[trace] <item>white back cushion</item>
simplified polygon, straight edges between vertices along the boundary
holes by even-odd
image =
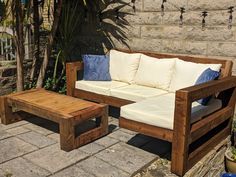
[[[215,71],[220,71],[220,69],[222,65],[220,64],[200,64],[191,62],[187,62],[179,59],[176,59],[175,69],[171,81],[169,91],[175,92],[175,91],[186,87],[193,86],[198,78],[204,70],[210,68]]]
[[[133,54],[130,54],[122,52],[115,50],[110,50],[110,72],[111,78],[112,80],[121,81],[129,83],[132,83],[134,79],[134,77],[137,71],[139,64],[141,54],[137,53]]]
[[[142,85],[151,87],[155,87],[161,89],[168,90],[173,72],[174,71],[175,59],[159,59],[147,56],[142,54],[141,57],[139,67],[135,77],[135,83],[139,85]]]

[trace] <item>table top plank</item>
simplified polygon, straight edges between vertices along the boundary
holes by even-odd
[[[85,109],[90,110],[88,109],[92,107],[93,109],[100,108],[101,108],[102,105],[95,103],[68,96],[64,95],[63,95],[42,89],[34,89],[28,92],[21,92],[17,94],[12,94],[7,96],[9,104],[9,105],[18,107],[26,109],[22,111],[27,111],[31,113],[35,111],[39,117],[42,114],[48,118],[49,116],[56,117],[56,120],[56,121],[60,121],[57,118],[60,117],[65,118],[69,118],[73,116],[74,116],[75,112],[79,115],[81,109],[83,113]],[[41,110],[42,112],[39,111]]]

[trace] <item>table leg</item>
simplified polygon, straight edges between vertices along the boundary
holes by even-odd
[[[74,149],[75,143],[75,128],[71,120],[69,119],[62,119],[60,122],[60,141],[61,149],[65,151],[70,151]]]
[[[108,105],[105,105],[104,103],[103,112],[103,113],[101,117],[101,124],[100,125],[104,133],[105,136],[108,132]]]
[[[6,96],[2,96],[1,98],[0,96],[0,114],[1,122],[6,125],[9,124],[13,123],[17,121],[19,121],[23,119],[20,114],[16,113],[14,113],[12,112],[12,108],[8,106],[7,99],[7,97]]]

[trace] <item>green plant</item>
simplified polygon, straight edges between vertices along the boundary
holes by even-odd
[[[231,151],[232,155],[231,158],[234,159],[232,160],[236,162],[236,148],[234,147],[233,146]]]

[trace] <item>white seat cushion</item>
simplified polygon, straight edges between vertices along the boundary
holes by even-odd
[[[134,79],[134,77],[137,71],[139,64],[141,54],[137,53],[133,54],[129,54],[127,53],[121,52],[114,50],[110,50],[110,73],[112,80],[121,81],[123,82],[132,83]]]
[[[176,59],[175,67],[172,79],[171,80],[169,91],[174,92],[177,90],[194,85],[196,81],[203,71],[209,68],[210,68],[215,71],[220,71],[220,69],[222,65],[220,64],[200,64],[191,62],[187,62],[179,59]]]
[[[143,101],[124,106],[121,107],[121,117],[143,123],[155,126],[173,130],[174,119],[175,99],[175,95],[174,93],[171,93],[152,98],[147,99]],[[213,112],[221,108],[222,105],[220,100],[214,99],[210,100],[210,101],[208,106],[203,106],[199,104],[196,102],[192,103],[192,110],[191,121],[192,123]]]
[[[129,85],[127,86],[122,87],[118,88],[115,88],[111,89],[111,96],[120,98],[128,100],[135,101],[133,102],[141,101],[144,99],[155,96],[166,94],[168,93],[167,91],[155,88],[143,86],[137,85]]]
[[[110,89],[113,88],[118,88],[123,86],[127,86],[128,84],[123,82],[113,81],[89,81],[79,80],[81,81],[76,81],[75,88],[99,94],[104,95],[110,96]]]
[[[141,57],[139,67],[135,77],[135,84],[140,85],[159,88],[161,89],[168,90],[172,76],[174,70],[175,60],[176,59],[159,59],[147,56],[142,54]]]

